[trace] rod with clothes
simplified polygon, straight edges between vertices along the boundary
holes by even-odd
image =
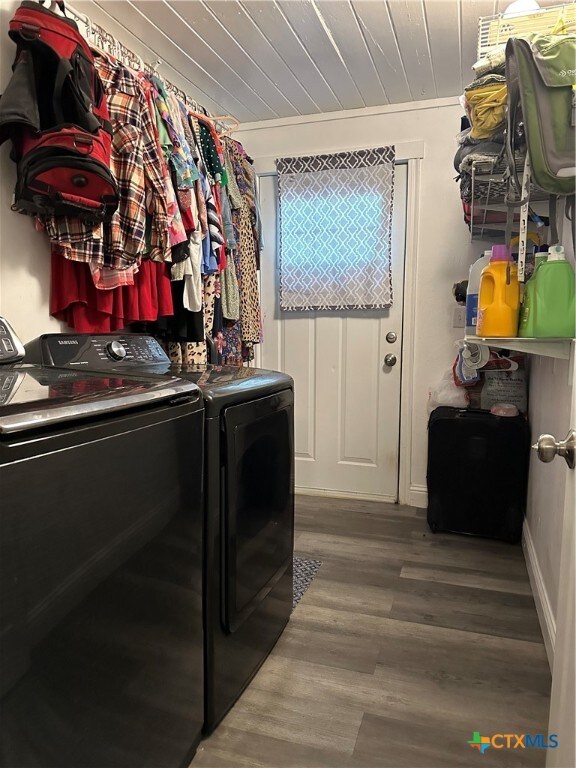
[[[106,216],[75,215],[56,209],[35,211],[38,228],[45,231],[50,245],[52,265],[50,313],[79,332],[111,332],[123,329],[146,330],[162,340],[172,360],[189,363],[207,362],[206,338],[214,339],[222,362],[240,364],[253,358],[253,346],[260,342],[261,326],[257,274],[260,246],[255,176],[251,160],[240,144],[221,131],[224,117],[212,118],[207,111],[162,77],[154,66],[149,66],[105,31],[82,16],[90,37],[94,80],[105,95],[106,127],[110,142],[109,169],[117,188],[117,208]],[[75,21],[42,7],[42,20],[57,30],[59,22],[77,27]],[[29,55],[40,55],[31,45]]]

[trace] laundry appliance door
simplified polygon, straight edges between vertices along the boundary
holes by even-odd
[[[224,523],[223,624],[227,632],[234,632],[265,599],[291,563],[293,551],[294,484],[293,465],[293,394],[291,389],[273,395],[227,408],[223,411],[222,426],[224,437]]]
[[[101,418],[56,425],[0,436],[0,762],[1,768],[178,768],[188,765],[199,740],[203,719],[202,552],[202,460],[203,408],[198,394],[195,402],[174,401]]]

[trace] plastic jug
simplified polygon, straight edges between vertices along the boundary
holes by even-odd
[[[545,250],[535,254],[535,262],[533,274],[527,282],[525,286],[525,293],[520,313],[520,317],[518,335],[524,338],[533,338],[535,334],[534,323],[535,314],[534,307],[536,288],[536,278],[538,270],[543,263],[545,263],[548,257],[548,245]]]
[[[575,283],[574,269],[571,263],[566,260],[564,249],[561,245],[555,245],[550,247],[547,261],[539,266],[534,276],[535,284],[531,312],[533,316],[532,327],[534,337],[547,338],[573,338],[576,332]]]
[[[518,281],[518,270],[507,247],[503,245],[494,245],[492,249],[492,254],[489,265],[483,269],[480,282],[477,335],[483,337],[516,337],[518,330],[518,326],[520,302],[520,289]]]
[[[473,336],[477,334],[478,297],[480,284],[481,274],[484,268],[490,263],[491,251],[487,250],[480,258],[471,265],[469,274],[469,278],[466,297],[466,336]]]

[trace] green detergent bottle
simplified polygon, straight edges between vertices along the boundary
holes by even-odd
[[[541,246],[541,250],[535,254],[535,261],[533,273],[525,285],[524,294],[524,299],[521,307],[519,325],[518,336],[524,338],[534,338],[534,296],[536,289],[536,275],[539,268],[548,259],[548,245]]]
[[[533,336],[539,338],[574,338],[576,331],[575,283],[575,276],[573,267],[565,258],[564,248],[560,245],[554,245],[549,248],[548,258],[546,262],[539,265],[538,269],[534,276],[535,282],[535,288],[532,296],[530,312],[533,316],[532,324]]]

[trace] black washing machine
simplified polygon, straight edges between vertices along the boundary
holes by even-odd
[[[0,679],[0,766],[7,768],[183,768],[189,764],[200,738],[204,717],[202,573],[203,535],[202,471],[204,412],[199,389],[191,382],[168,377],[140,378],[128,373],[92,373],[16,363],[23,350],[7,323],[0,318]]]
[[[294,509],[293,380],[279,372],[235,366],[187,366],[172,364],[155,338],[133,334],[91,335],[45,335],[26,346],[26,359],[70,369],[96,369],[111,372],[134,371],[141,375],[155,376],[168,373],[191,380],[201,388],[205,411],[205,556],[204,569],[205,683],[205,733],[210,733],[230,709],[268,655],[289,620],[292,607],[292,574]]]

